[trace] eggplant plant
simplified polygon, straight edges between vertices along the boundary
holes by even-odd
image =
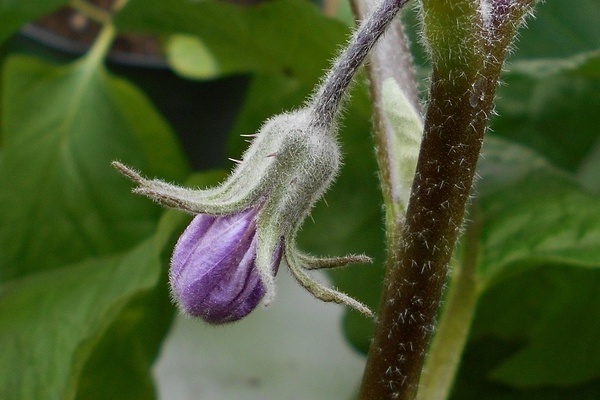
[[[600,399],[600,295],[600,148],[597,112],[600,108],[600,2],[583,0],[575,7],[565,0],[390,0],[311,3],[299,0],[283,0],[247,5],[218,1],[118,0],[107,11],[83,0],[0,2],[0,39],[3,43],[0,91],[0,385],[1,399],[153,399],[159,395],[151,373],[178,313],[201,320],[196,329],[225,330],[269,311],[286,293],[277,289],[281,274],[289,274],[308,295],[323,301],[313,307],[346,307],[337,335],[363,356],[364,374],[336,398],[419,400],[472,399]],[[244,101],[231,124],[220,170],[195,170],[171,121],[147,93],[106,65],[117,36],[134,32],[159,38],[167,69],[192,83],[216,83],[241,74],[250,84],[238,87]],[[41,55],[24,54],[12,37],[23,26],[65,5],[101,27],[90,49],[70,62],[57,62]],[[268,333],[262,333],[261,364],[274,360]],[[194,133],[207,142],[222,140],[216,133],[198,125]],[[282,398],[266,389],[256,388],[259,398]],[[289,329],[290,347],[306,332]],[[324,283],[313,270],[326,270],[331,283]],[[307,391],[285,397],[303,399],[315,397]],[[182,91],[181,104],[192,100]]]

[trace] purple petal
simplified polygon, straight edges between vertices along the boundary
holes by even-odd
[[[173,295],[179,306],[185,313],[202,318],[211,323],[224,323],[238,320],[250,313],[259,303],[264,294],[264,289],[255,266],[257,239],[255,217],[258,209],[252,208],[242,212],[225,216],[197,215],[184,232],[175,247],[171,262],[170,279]],[[279,248],[274,260],[278,266],[281,256]]]

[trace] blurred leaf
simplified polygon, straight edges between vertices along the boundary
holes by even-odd
[[[517,73],[506,75],[504,80],[508,85],[498,91],[497,111],[503,117],[493,120],[492,127],[495,132],[514,141],[522,143],[534,148],[546,156],[555,164],[572,171],[576,169],[598,139],[600,133],[597,128],[597,111],[600,107],[600,80],[588,78],[561,71],[555,75],[541,74],[539,79]],[[531,69],[537,65],[535,61]]]
[[[67,0],[21,0],[17,1],[11,0],[0,0],[0,42],[6,40],[9,36],[17,31],[23,25],[51,12],[60,7],[69,3]]]
[[[218,76],[220,72],[218,64],[210,51],[199,37],[188,35],[172,35],[168,40],[166,46],[166,54],[167,60],[176,73],[183,76],[194,79],[208,79]]]
[[[162,282],[153,290],[142,293],[132,299],[120,313],[112,315],[112,323],[92,350],[78,379],[77,392],[74,398],[83,400],[120,398],[145,400],[156,398],[155,388],[150,371],[153,363],[170,326],[175,310],[170,304],[166,282]]]
[[[515,342],[508,342],[487,337],[483,339],[473,341],[470,345],[463,357],[462,368],[457,378],[451,398],[453,400],[563,400],[567,399],[588,400],[597,400],[600,396],[600,380],[591,381],[579,385],[563,386],[547,386],[535,388],[515,388],[489,379],[490,371],[500,362],[516,350]],[[554,364],[561,360],[554,360]]]
[[[507,72],[503,76],[503,81],[507,84],[498,88],[497,109],[501,117],[492,120],[492,129],[498,134],[534,148],[548,158],[555,164],[573,172],[580,164],[600,135],[597,125],[597,111],[600,107],[600,65],[598,54],[600,47],[600,25],[596,22],[600,16],[600,2],[593,0],[583,0],[574,8],[569,1],[556,1],[540,3],[536,8],[536,18],[529,21],[527,29],[523,29],[512,61],[507,64]]]
[[[599,372],[600,348],[597,344],[599,329],[595,316],[598,309],[596,290],[600,273],[600,224],[599,199],[578,186],[573,177],[551,166],[548,161],[529,150],[487,137],[479,171],[483,177],[478,183],[478,200],[472,216],[481,222],[480,277],[485,288],[473,326],[473,337],[467,348],[453,397],[459,399],[596,399],[600,395]],[[538,5],[536,17],[523,32],[513,63],[509,63],[504,80],[509,84],[498,89],[497,108],[501,117],[491,123],[496,133],[534,148],[555,164],[573,172],[587,156],[589,165],[597,165],[590,158],[592,145],[598,142],[597,110],[600,106],[600,69],[597,50],[600,46],[597,18],[600,13],[600,2],[584,1],[575,9],[565,0]],[[499,343],[509,344],[511,351],[502,353]],[[493,354],[495,359],[486,363],[485,357]]]
[[[475,341],[486,341],[494,352],[492,337],[515,345],[512,351],[497,359],[485,379],[518,388],[553,386],[571,386],[574,394],[579,390],[577,386],[600,377],[600,344],[596,339],[600,333],[600,325],[595,317],[599,308],[597,289],[600,282],[600,199],[577,186],[573,177],[557,169],[532,151],[488,135],[478,170],[482,177],[477,188],[479,193],[470,216],[480,227],[478,270],[478,287],[482,293],[473,326],[471,347]],[[508,387],[506,398],[525,398]],[[472,368],[467,364],[462,368]]]
[[[130,0],[127,5],[116,17],[115,23],[119,29],[127,31],[146,31],[167,34],[184,34],[197,35],[210,51],[223,74],[255,71],[286,72],[311,85],[317,80],[328,65],[328,60],[333,56],[338,45],[343,44],[349,29],[339,21],[323,16],[315,6],[306,1],[294,0],[281,0],[263,3],[257,6],[243,7],[223,2],[210,1],[192,2],[185,0],[164,1],[160,0]]]
[[[88,57],[67,66],[55,67],[30,58],[11,57],[5,65],[2,102],[4,150],[0,165],[0,241],[0,273],[3,280],[14,278],[36,271],[46,270],[93,255],[105,255],[126,249],[153,231],[159,210],[147,200],[131,196],[129,183],[111,168],[110,161],[120,159],[143,170],[146,174],[172,179],[181,178],[186,170],[185,163],[167,125],[139,91],[124,81],[109,76],[95,58]]]
[[[149,371],[170,325],[174,310],[168,293],[167,270],[161,267],[169,258],[176,238],[173,234],[181,231],[190,218],[187,214],[175,211],[169,211],[163,214],[155,234],[124,254],[86,261],[79,264],[37,274],[0,286],[0,346],[12,350],[4,353],[0,361],[0,370],[5,371],[0,378],[0,399],[110,399],[114,398],[147,399],[154,397],[154,387]],[[186,184],[205,186],[214,184],[222,179],[223,173],[218,171],[192,175]]]
[[[541,158],[525,148],[491,137],[487,137],[479,170],[482,177],[475,215],[481,226],[479,272],[482,283],[488,285],[508,274],[514,273],[515,268],[531,268],[546,263],[594,267],[600,267],[600,198],[582,190],[573,178],[551,166]]]
[[[576,76],[594,78],[600,77],[600,50],[594,50],[563,58],[547,58],[520,60],[516,60],[509,65],[510,70],[506,73],[510,76],[522,76],[537,79],[547,79],[559,74],[566,74]]]
[[[86,261],[79,264],[50,271],[41,272],[5,285],[0,296],[0,346],[4,350],[0,360],[0,387],[2,391],[0,398],[14,400],[51,399],[74,399],[80,375],[87,358],[115,317],[121,314],[131,299],[154,286],[159,278],[160,268],[155,239],[149,238],[124,255]],[[124,368],[119,372],[128,376],[128,370]],[[136,345],[141,343],[134,338],[130,338]],[[129,325],[138,322],[132,319]]]
[[[131,296],[129,303],[118,313],[113,314],[111,324],[106,330],[91,352],[79,377],[76,398],[82,400],[123,398],[144,400],[156,397],[150,370],[156,358],[173,319],[175,311],[170,299],[167,268],[162,268],[155,286],[149,290],[140,291]],[[171,209],[163,214],[155,235],[153,251],[161,265],[167,265],[176,239],[175,233],[181,232],[190,219],[188,215]],[[215,173],[195,175],[191,182],[201,184],[212,183]]]
[[[558,1],[538,2],[535,11],[535,18],[528,19],[526,29],[522,29],[517,45],[518,50],[515,54],[515,58],[562,58],[595,49],[600,48],[600,26],[597,22],[600,18],[600,3],[596,0],[580,0],[574,8],[573,3],[567,0]]]
[[[597,316],[600,305],[598,290],[600,283],[600,269],[584,269],[545,265],[539,268],[530,270],[493,288],[483,296],[473,334],[480,336],[492,335],[503,340],[522,344],[515,352],[495,365],[487,378],[516,387],[566,386],[582,384],[600,378],[600,345],[597,339],[600,335],[600,320]],[[506,304],[516,305],[507,309]]]

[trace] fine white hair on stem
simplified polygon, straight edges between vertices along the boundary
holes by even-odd
[[[324,79],[316,90],[309,107],[312,112],[311,125],[329,128],[333,126],[345,93],[355,74],[364,61],[366,57],[377,41],[385,31],[400,9],[406,4],[408,0],[382,0],[378,7],[367,17],[362,22],[351,38],[349,44],[336,60]]]

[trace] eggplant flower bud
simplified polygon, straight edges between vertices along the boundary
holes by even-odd
[[[210,323],[218,324],[236,321],[244,317],[256,307],[264,295],[265,291],[255,266],[256,256],[256,208],[251,208],[240,213],[224,216],[215,216],[204,214],[197,215],[178,240],[173,253],[169,277],[173,298],[183,312],[192,316],[201,318]],[[272,269],[276,274],[281,258],[281,251],[279,247],[274,255]]]
[[[384,0],[362,23],[352,37],[348,46],[339,56],[305,107],[294,112],[281,114],[267,121],[256,135],[250,135],[254,140],[229,178],[215,188],[196,190],[172,185],[163,181],[147,179],[119,162],[112,163],[118,170],[137,184],[134,193],[144,195],[164,205],[197,215],[179,241],[172,259],[171,282],[173,295],[183,311],[214,323],[234,321],[246,315],[262,300],[266,306],[275,296],[275,277],[280,261],[284,260],[293,276],[303,287],[320,300],[345,304],[369,317],[374,316],[367,307],[353,298],[318,283],[307,274],[307,270],[338,267],[353,263],[371,262],[370,258],[362,255],[328,258],[316,258],[298,250],[295,243],[297,233],[313,206],[323,195],[333,181],[340,167],[340,153],[336,139],[336,119],[349,84],[370,50],[407,0]]]
[[[371,262],[367,256],[360,255],[332,258],[316,258],[299,251],[295,244],[296,234],[313,206],[322,196],[333,180],[339,168],[340,153],[334,137],[327,132],[327,127],[311,124],[312,114],[305,109],[294,112],[277,116],[265,123],[233,172],[220,186],[211,189],[197,190],[175,186],[159,180],[148,180],[119,162],[112,163],[117,169],[138,184],[133,193],[143,194],[164,205],[197,215],[179,240],[172,258],[171,281],[173,296],[184,313],[200,317],[211,323],[223,323],[237,320],[249,313],[262,300],[265,305],[270,304],[275,294],[275,274],[282,258],[298,282],[316,297],[327,302],[343,303],[368,316],[374,316],[365,305],[342,293],[324,286],[312,279],[305,270],[336,267],[359,262]]]

